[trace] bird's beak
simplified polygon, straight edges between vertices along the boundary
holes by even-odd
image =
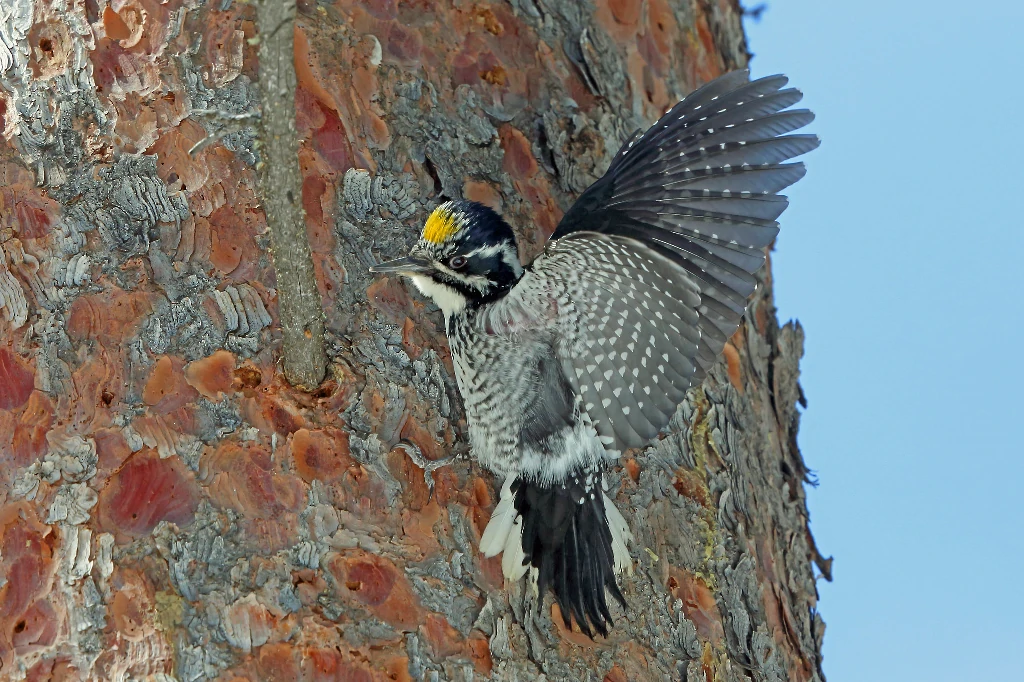
[[[370,272],[377,273],[395,273],[405,275],[413,275],[427,272],[432,269],[430,261],[423,258],[408,256],[383,263],[370,267]]]

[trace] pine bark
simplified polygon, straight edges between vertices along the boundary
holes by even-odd
[[[275,39],[251,3],[191,0],[3,0],[0,9],[0,638],[1,679],[310,680],[823,680],[815,567],[829,577],[809,531],[805,495],[808,472],[796,444],[803,331],[797,323],[778,326],[768,267],[743,324],[703,387],[691,391],[662,440],[625,457],[610,487],[635,536],[635,573],[622,580],[628,604],[607,640],[566,631],[548,599],[538,609],[522,584],[503,585],[499,559],[484,560],[475,548],[496,501],[497,482],[468,458],[436,473],[434,494],[398,442],[413,441],[430,460],[466,449],[466,428],[439,312],[398,280],[372,278],[366,266],[407,250],[429,210],[442,198],[466,197],[495,206],[517,231],[524,259],[535,256],[575,196],[600,175],[620,142],[700,83],[747,62],[739,3],[729,0],[612,0],[584,3],[549,0],[298,3],[294,27],[295,125],[268,122],[266,48]],[[328,378],[287,382],[289,334],[317,338],[316,319],[323,319]],[[268,212],[307,253],[287,276],[274,269]],[[285,276],[314,277],[323,317],[306,296],[306,317],[289,317]],[[297,162],[298,174],[281,183],[267,178]]]

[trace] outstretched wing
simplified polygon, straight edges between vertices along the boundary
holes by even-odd
[[[778,233],[777,219],[788,203],[778,192],[804,175],[803,164],[782,162],[816,148],[818,141],[814,135],[783,135],[809,123],[814,115],[805,110],[782,111],[802,98],[798,90],[783,89],[788,79],[779,75],[748,82],[747,72],[733,72],[709,83],[685,98],[645,133],[634,137],[617,153],[606,174],[589,188],[565,215],[544,252],[510,294],[491,309],[490,328],[514,333],[523,326],[549,327],[554,333],[563,368],[584,410],[608,445],[620,449],[645,445],[667,424],[686,390],[702,380],[737,327],[756,282],[753,275],[765,261],[764,249]]]

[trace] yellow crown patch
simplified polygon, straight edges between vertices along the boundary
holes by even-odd
[[[443,243],[457,232],[461,223],[453,213],[449,201],[440,205],[434,210],[425,223],[422,236],[424,240],[436,244]]]

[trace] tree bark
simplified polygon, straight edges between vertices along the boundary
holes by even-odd
[[[485,560],[475,549],[498,496],[496,481],[468,458],[436,473],[433,497],[399,441],[411,440],[430,460],[465,449],[466,429],[439,313],[396,279],[372,279],[366,266],[405,253],[430,209],[443,198],[466,197],[497,207],[517,231],[525,259],[535,256],[575,196],[602,173],[621,140],[699,84],[748,60],[738,3],[728,0],[602,0],[593,4],[533,0],[469,3],[299,2],[294,30],[296,121],[274,124],[284,156],[257,142],[256,117],[267,110],[267,30],[252,4],[222,0],[5,0],[0,6],[0,310],[0,676],[6,679],[305,680],[820,680],[823,623],[816,610],[815,564],[829,577],[809,531],[804,486],[808,473],[796,444],[802,328],[777,323],[768,270],[718,368],[683,403],[663,440],[627,455],[611,477],[613,495],[634,533],[635,572],[621,581],[628,604],[607,640],[565,631],[548,598],[540,608],[522,584],[503,585],[499,559]],[[329,379],[310,393],[285,381],[289,334],[316,329],[283,313],[286,283],[269,258],[275,201],[291,206],[279,221],[294,228],[301,206],[312,269],[325,316]],[[297,160],[302,182],[291,188],[272,174]],[[268,186],[260,186],[261,164],[271,164]]]

